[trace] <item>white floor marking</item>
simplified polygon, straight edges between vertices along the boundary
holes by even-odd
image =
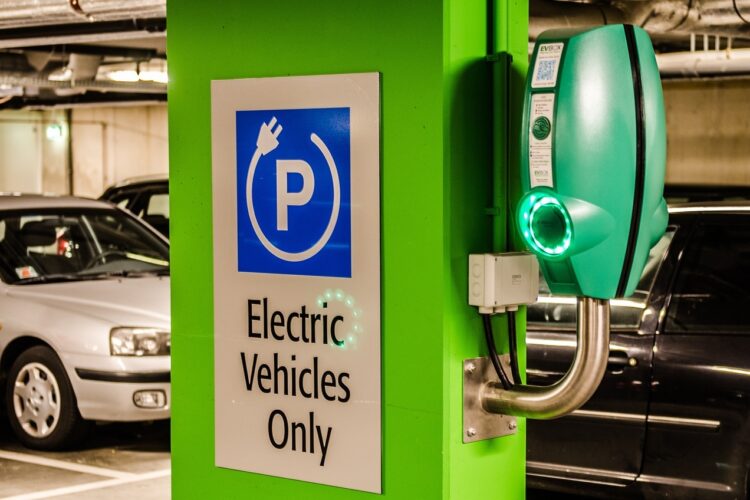
[[[29,454],[0,450],[0,459],[4,459],[28,463],[67,470],[82,473],[102,476],[120,479],[132,478],[136,474],[99,467],[86,465]]]
[[[171,468],[157,471],[139,474],[130,474],[131,477],[91,482],[67,487],[63,487],[41,491],[2,498],[1,500],[32,500],[45,499],[63,495],[72,494],[131,483],[170,476],[171,474]]]

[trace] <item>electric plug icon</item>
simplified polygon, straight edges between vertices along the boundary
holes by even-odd
[[[283,129],[282,125],[277,123],[276,117],[274,117],[267,123],[263,123],[261,126],[256,143],[257,150],[264,156],[266,155],[278,147],[278,137]]]

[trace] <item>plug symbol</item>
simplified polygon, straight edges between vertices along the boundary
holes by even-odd
[[[264,156],[277,148],[279,143],[278,138],[283,129],[282,125],[277,123],[276,117],[274,117],[267,123],[262,123],[256,142],[256,149]]]
[[[323,157],[329,169],[333,187],[330,218],[320,238],[303,251],[290,252],[277,247],[264,233],[258,221],[253,200],[253,183],[260,159],[278,148],[280,135],[283,129],[274,115],[267,123],[263,122],[260,127],[256,142],[256,149],[250,161],[246,181],[245,192],[248,215],[253,229],[261,244],[273,255],[279,259],[289,262],[301,262],[309,259],[322,250],[330,239],[337,223],[341,204],[341,190],[337,166],[327,145],[315,132],[310,133],[309,139]],[[276,171],[276,231],[289,231],[288,208],[294,206],[298,207],[310,204],[315,186],[315,175],[309,162],[303,159],[275,159]],[[289,191],[288,175],[296,175],[302,177],[302,188],[298,191]]]

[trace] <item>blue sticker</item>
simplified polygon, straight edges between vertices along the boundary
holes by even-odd
[[[350,108],[236,111],[237,162],[238,271],[245,272],[335,277],[351,277]]]

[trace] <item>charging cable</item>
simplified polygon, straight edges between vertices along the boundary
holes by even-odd
[[[491,316],[488,314],[482,314],[485,338],[489,354],[490,359],[504,389],[508,390],[512,388],[513,384],[502,367],[497,351],[494,339],[491,322]]]
[[[508,376],[502,366],[497,350],[494,338],[490,314],[482,314],[485,338],[489,354],[490,359],[502,385],[505,390],[509,390],[516,384],[522,383],[521,378],[518,358],[517,339],[515,311],[507,311],[511,374],[512,381]]]

